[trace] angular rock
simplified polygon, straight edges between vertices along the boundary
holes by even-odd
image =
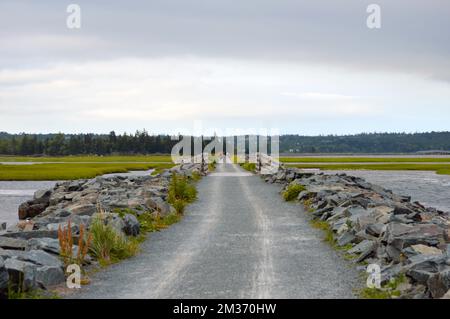
[[[400,259],[402,252],[402,250],[398,248],[393,244],[391,244],[386,246],[385,247],[385,251],[390,260],[391,260],[398,263],[399,261],[400,263]]]
[[[26,240],[20,239],[12,238],[1,236],[0,237],[0,248],[6,249],[25,250],[27,244]]]
[[[367,246],[367,248],[361,252],[361,253],[355,261],[356,263],[364,261],[366,259],[374,254],[377,248],[377,243],[375,242],[371,245],[373,246]]]
[[[19,231],[7,232],[2,234],[3,237],[20,238],[27,240],[33,238],[41,238],[45,237],[52,238],[58,238],[58,232],[56,231],[42,230],[34,230],[32,231]]]
[[[36,203],[48,203],[51,195],[52,194],[52,190],[48,189],[46,190],[37,190],[34,194],[33,198]]]
[[[368,234],[374,236],[374,237],[378,237],[383,233],[385,229],[385,225],[381,223],[376,223],[374,224],[369,224],[365,229]]]
[[[59,256],[60,252],[60,248],[59,241],[58,239],[50,238],[33,238],[28,240],[26,249],[27,251],[34,250],[41,250],[45,252],[50,254]],[[78,245],[74,244],[72,248],[72,254],[75,258],[76,257],[78,252]]]
[[[170,214],[171,213],[171,209],[170,205],[161,198],[159,197],[153,197],[149,199],[146,202],[147,207],[148,207],[157,211],[160,215],[160,216],[164,217]]]
[[[406,215],[413,214],[414,212],[414,211],[404,206],[402,206],[396,205],[393,212],[396,215]]]
[[[312,192],[308,191],[301,191],[297,197],[297,200],[302,201],[307,200],[315,196],[316,194]]]
[[[342,234],[337,240],[337,245],[340,246],[345,246],[355,241],[356,238],[353,232],[349,231]]]
[[[49,199],[49,205],[53,206],[58,204],[59,203],[63,202],[67,193],[63,192],[56,192],[52,193]]]
[[[63,267],[61,260],[57,257],[41,250],[19,251],[14,251],[8,250],[10,251],[4,251],[0,253],[5,257],[10,257],[7,259],[17,259],[26,262],[41,266]]]
[[[363,253],[368,251],[373,250],[376,244],[374,241],[368,240],[364,240],[348,251],[349,254],[358,254]]]
[[[59,255],[60,251],[59,239],[49,238],[32,238],[27,241],[27,245],[26,249],[29,250],[42,250],[48,253]]]
[[[427,286],[433,298],[440,298],[444,296],[450,288],[450,268],[447,269],[447,270],[434,274],[429,278],[427,282]]]
[[[65,281],[65,277],[63,269],[61,267],[49,266],[43,266],[36,269],[36,281],[46,288],[59,284]]]
[[[441,299],[450,299],[450,290],[448,291],[447,292]]]
[[[46,203],[35,203],[32,201],[27,201],[19,206],[18,213],[19,219],[33,218],[33,217],[37,216],[43,212],[48,206],[48,204]]]
[[[331,211],[331,215],[333,215],[326,221],[331,222],[332,222],[340,219],[346,217],[350,216],[349,215],[347,208],[343,207],[337,207]]]
[[[409,246],[418,244],[422,244],[426,245],[435,246],[444,241],[444,230],[440,227],[436,225],[432,224],[422,224],[410,225],[394,223],[391,223],[387,226],[385,234],[384,239],[388,244],[394,243],[395,241],[397,249],[402,249]]]
[[[77,203],[67,207],[66,210],[70,212],[72,214],[82,216],[91,216],[97,212],[97,208],[96,205],[89,203]]]
[[[419,245],[412,245],[411,247],[415,252],[426,255],[442,255],[443,253],[440,249],[421,244],[417,244]]]
[[[123,219],[118,216],[120,215],[116,214],[109,214],[106,218],[106,223],[109,225],[119,233],[124,233],[125,223]]]
[[[404,271],[401,265],[399,264],[392,264],[382,268],[381,273],[381,284],[383,284],[387,283],[392,279],[396,278]]]
[[[0,257],[0,299],[8,297],[7,296],[8,290],[9,276],[8,272],[5,266],[4,261],[2,257]]]
[[[36,266],[31,263],[23,261],[13,258],[8,258],[4,264],[9,276],[9,284],[11,285],[11,289],[15,290],[28,291],[37,288],[36,275]]]
[[[70,182],[70,183],[67,188],[67,191],[71,192],[78,191],[82,189],[82,185],[87,181],[84,180],[78,180]]]
[[[125,226],[123,229],[126,235],[133,236],[138,236],[140,232],[140,224],[138,220],[135,215],[130,214],[126,214],[124,218],[124,222]]]

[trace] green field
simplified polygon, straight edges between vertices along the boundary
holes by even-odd
[[[171,155],[153,155],[149,156],[143,155],[137,155],[135,156],[74,156],[52,157],[47,157],[10,156],[0,156],[0,162],[91,162],[95,163],[104,162],[158,162],[172,162]]]
[[[446,157],[434,158],[432,157],[428,158],[410,157],[412,158],[402,157],[280,157],[280,161],[284,163],[331,163],[335,162],[342,163],[394,163],[410,162],[412,163],[435,162],[450,162],[450,157],[444,158]]]
[[[0,180],[6,181],[43,180],[66,180],[88,178],[92,178],[99,175],[114,173],[125,173],[129,171],[136,170],[162,169],[174,166],[174,164],[168,163],[155,163],[151,164],[127,163],[117,164],[95,163],[96,162],[84,164],[76,163],[46,164],[16,165],[0,165]]]
[[[305,168],[309,169],[314,168],[325,170],[405,170],[428,171],[435,171],[437,174],[450,175],[450,164],[406,164],[396,163],[376,164],[370,165],[372,164],[329,164],[325,165],[315,164],[309,164],[286,164],[290,167]]]

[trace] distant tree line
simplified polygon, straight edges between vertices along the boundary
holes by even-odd
[[[170,135],[151,135],[144,131],[137,131],[134,135],[125,133],[119,136],[113,131],[108,134],[64,134],[60,133],[56,134],[11,134],[0,132],[0,154],[9,155],[48,155],[52,156],[75,155],[85,155],[94,154],[99,155],[124,154],[131,154],[170,153],[173,146],[178,141],[172,141]]]
[[[48,155],[52,156],[79,155],[146,154],[160,153],[169,154],[177,141],[171,139],[170,135],[152,135],[145,130],[130,134],[117,134],[113,131],[108,134],[28,134],[24,133],[18,134],[9,134],[5,132],[0,132],[0,154],[7,155]],[[280,136],[280,152],[307,153],[410,153],[429,150],[441,150],[450,151],[450,132],[431,132],[427,133],[368,133],[340,136],[336,135],[316,136],[284,135]]]
[[[284,135],[280,137],[280,152],[309,153],[414,153],[419,151],[436,150],[450,151],[450,132],[431,132],[427,133],[365,133],[354,135],[348,135],[340,136],[336,135],[316,136]]]

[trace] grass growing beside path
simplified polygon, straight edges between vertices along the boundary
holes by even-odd
[[[242,166],[241,167],[246,170],[252,172],[254,172],[256,169],[256,164],[254,163],[244,163],[240,165]]]
[[[0,156],[0,162],[90,162],[94,163],[107,162],[172,162],[171,155],[137,155],[135,156],[71,156],[53,157],[49,156],[41,157],[19,156]]]
[[[403,164],[399,163],[375,164],[349,164],[333,164],[329,165],[311,164],[289,164],[286,166],[301,168],[313,168],[325,170],[405,170],[428,171],[434,171],[438,174],[446,175],[450,175],[450,164]]]
[[[18,181],[31,180],[35,181],[40,180],[67,180],[87,178],[92,178],[99,175],[114,173],[125,173],[134,170],[144,170],[170,168],[175,164],[165,163],[141,164],[124,163],[122,164],[86,163],[82,164],[78,163],[62,163],[60,164],[43,164],[21,165],[0,165],[0,180],[7,181]]]

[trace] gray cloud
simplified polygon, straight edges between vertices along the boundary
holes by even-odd
[[[450,2],[443,0],[376,0],[367,1],[355,0],[319,0],[311,1],[289,0],[249,0],[238,2],[219,0],[199,0],[107,1],[77,0],[82,9],[82,30],[69,30],[65,28],[66,10],[69,1],[2,1],[0,8],[0,36],[4,45],[0,46],[1,68],[25,64],[104,59],[126,57],[154,57],[184,55],[251,60],[329,64],[353,68],[375,70],[380,69],[419,74],[424,77],[448,81],[450,76],[450,18]],[[366,27],[366,6],[373,2],[378,3],[382,9],[382,29],[372,31]]]

